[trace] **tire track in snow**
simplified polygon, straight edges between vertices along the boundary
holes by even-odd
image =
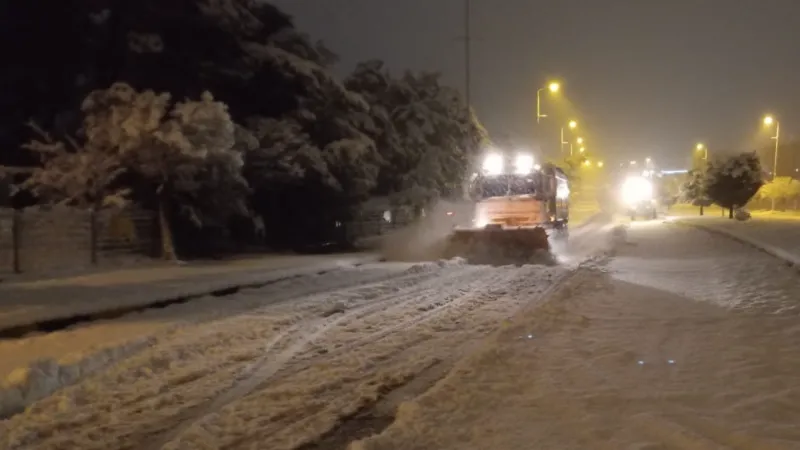
[[[382,314],[393,309],[441,297],[444,291],[463,291],[465,279],[472,279],[471,285],[482,282],[482,278],[474,276],[486,268],[478,266],[460,266],[450,267],[444,266],[445,275],[435,272],[436,277],[406,288],[387,288],[379,289],[360,287],[354,289],[351,295],[363,290],[366,295],[366,303],[336,316],[314,319],[298,323],[279,335],[279,338],[265,347],[265,351],[258,360],[249,366],[245,374],[239,376],[233,386],[209,402],[188,410],[177,417],[176,424],[168,433],[151,440],[145,449],[161,449],[168,445],[191,427],[199,424],[208,417],[238,399],[248,394],[261,384],[267,381],[307,347],[332,328],[347,320],[354,319],[362,319],[373,314]],[[289,344],[285,349],[276,353],[272,351],[281,342]],[[403,326],[402,322],[394,328]],[[388,295],[388,299],[381,298]]]
[[[378,315],[383,320],[378,323],[379,331],[368,333],[376,324],[369,324],[362,327],[368,334],[348,342],[332,351],[304,360],[280,374],[280,380],[290,379],[293,373],[298,373],[326,360],[333,361],[338,356],[355,353],[372,345],[380,346],[384,338],[405,334],[399,343],[390,343],[391,354],[383,354],[380,360],[398,358],[404,353],[418,349],[417,344],[436,349],[440,346],[436,343],[454,336],[439,334],[431,341],[415,340],[411,329],[446,314],[445,321],[457,322],[462,314],[461,307],[469,314],[487,304],[505,297],[511,298],[530,293],[534,286],[541,286],[543,280],[534,278],[533,282],[527,283],[522,280],[537,275],[542,275],[541,268],[490,268],[484,267],[482,271],[471,278],[466,283],[453,285],[450,289],[439,289],[430,296],[425,296],[423,300],[399,305]],[[452,356],[460,354],[460,349],[482,336],[469,326],[469,332],[463,329],[457,331],[456,348],[452,348],[452,341],[437,352],[442,352],[441,359],[437,364],[446,366],[437,378],[422,386],[430,386],[448,373],[450,367],[457,359]],[[513,300],[510,308],[504,308],[510,315],[517,311],[520,305],[539,300],[550,293],[553,287],[568,279],[568,275],[572,270],[546,272],[555,276],[548,275],[545,289],[537,289],[531,298],[517,302]],[[191,438],[207,433],[202,419],[186,430],[188,440],[178,435],[170,448],[186,448],[192,445]],[[412,308],[413,314],[398,318],[397,313],[403,314],[403,307]],[[497,324],[497,315],[478,321]],[[472,338],[461,341],[460,336],[465,333],[470,334]],[[328,327],[323,333],[331,332],[334,327]],[[227,410],[227,414],[236,414],[236,410]],[[317,334],[315,338],[323,337]],[[411,382],[407,380],[403,385]]]
[[[71,419],[62,414],[55,422],[63,421],[60,434],[74,436],[76,440],[88,438],[90,425],[85,412],[110,409],[119,412],[106,420],[109,433],[122,432],[132,443],[151,441],[147,436],[164,429],[155,425],[149,415],[168,420],[171,412],[184,402],[193,403],[192,398],[203,394],[205,379],[207,386],[225,386],[214,379],[229,373],[236,377],[242,374],[227,369],[241,365],[251,370],[255,363],[252,358],[241,358],[249,352],[269,356],[280,352],[273,347],[283,345],[327,305],[342,300],[349,300],[352,307],[371,302],[384,296],[404,293],[410,295],[440,283],[442,278],[460,274],[466,278],[465,267],[445,262],[440,263],[376,265],[376,269],[365,275],[363,267],[353,271],[354,278],[338,275],[345,289],[331,289],[329,284],[322,293],[318,286],[310,286],[315,292],[309,296],[292,288],[301,283],[291,282],[265,289],[248,290],[236,295],[269,295],[268,304],[259,308],[245,306],[250,311],[242,312],[240,305],[227,312],[231,317],[208,317],[208,312],[195,311],[193,321],[162,334],[150,348],[110,369],[81,381],[91,381],[90,386],[80,382],[32,405],[30,417],[51,416],[50,411],[67,404],[77,419]],[[53,438],[49,431],[59,426],[18,419],[0,425],[0,430],[6,429],[25,439],[48,442]],[[281,315],[296,314],[291,327],[282,330]],[[129,320],[160,319],[151,313],[129,318]],[[164,311],[168,317],[181,312],[171,308]],[[270,321],[269,314],[278,312],[278,317]],[[250,303],[264,303],[259,297]],[[275,329],[277,336],[265,336]],[[382,272],[376,280],[375,270]],[[214,395],[215,389],[205,395]]]

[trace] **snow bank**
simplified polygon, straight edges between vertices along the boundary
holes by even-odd
[[[53,359],[45,359],[36,361],[25,367],[19,368],[11,372],[0,384],[0,419],[8,417],[24,410],[28,405],[49,395],[64,386],[71,385],[82,378],[93,374],[153,344],[155,338],[145,337],[121,345],[103,349],[95,353],[87,355],[74,362],[60,362]]]

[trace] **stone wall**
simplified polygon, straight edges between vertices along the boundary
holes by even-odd
[[[104,210],[96,213],[82,209],[56,207],[52,208],[31,208],[20,211],[0,209],[0,273],[39,273],[43,272],[79,270],[95,265],[115,265],[151,255],[156,247],[155,214],[135,209],[117,210]]]

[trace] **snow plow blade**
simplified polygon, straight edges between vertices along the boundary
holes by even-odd
[[[541,227],[534,228],[504,229],[469,229],[455,230],[447,239],[443,255],[447,259],[458,257],[464,258],[469,264],[508,265],[541,264],[555,264],[555,260],[551,254],[547,231]]]

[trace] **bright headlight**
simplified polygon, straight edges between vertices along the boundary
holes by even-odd
[[[503,170],[503,158],[501,154],[493,153],[486,156],[483,163],[483,169],[486,174],[491,175],[497,175],[502,174]]]
[[[515,173],[519,175],[525,175],[530,174],[534,167],[534,159],[532,155],[522,153],[517,156],[515,162]]]
[[[644,201],[648,201],[652,199],[653,193],[653,186],[650,181],[643,177],[637,177],[633,176],[626,179],[621,188],[621,195],[623,203],[632,206]]]

